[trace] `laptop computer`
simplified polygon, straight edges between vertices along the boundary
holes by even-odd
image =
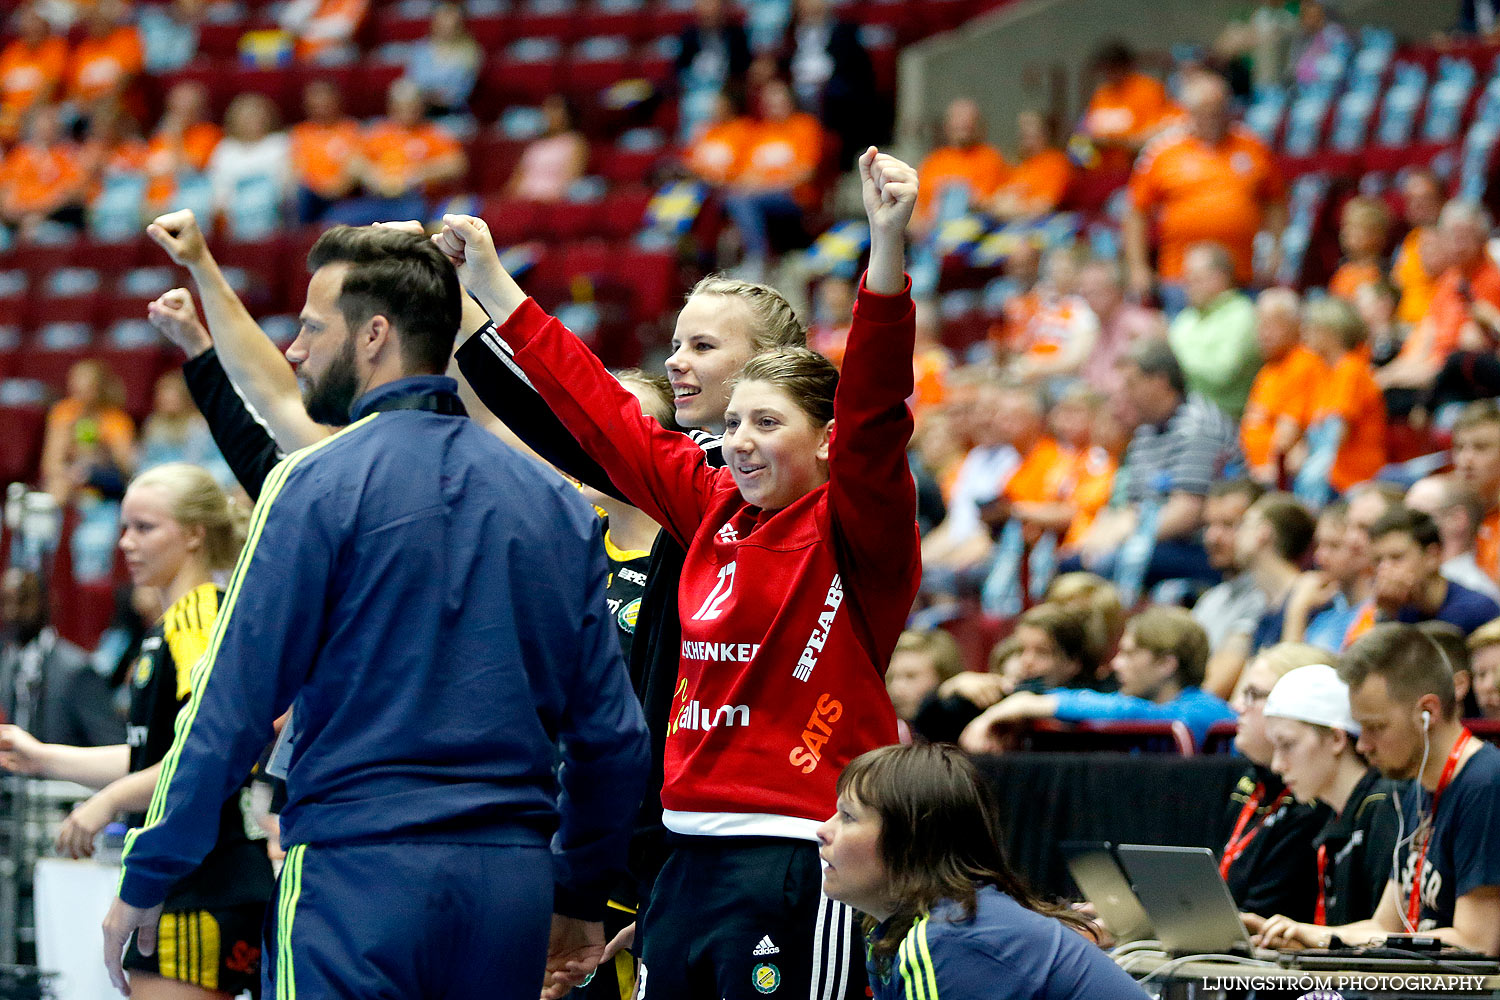
[[[1212,852],[1206,848],[1135,845],[1117,845],[1116,853],[1166,952],[1173,955],[1218,954],[1242,955],[1275,961],[1278,952],[1254,947]]]
[[[1135,893],[1110,844],[1106,842],[1070,841],[1060,845],[1066,865],[1075,883],[1119,943],[1154,939],[1155,935],[1149,917]]]

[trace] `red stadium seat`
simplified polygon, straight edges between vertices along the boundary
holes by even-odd
[[[580,113],[583,127],[588,134],[596,134],[600,130],[598,122],[583,112],[592,108],[596,96],[617,82],[630,77],[633,64],[629,58],[621,57],[615,59],[569,62],[559,76],[558,85],[568,97],[584,109]]]
[[[237,59],[239,40],[249,26],[243,22],[231,22],[229,23],[204,23],[199,26],[197,52],[200,57],[219,59]]]
[[[470,189],[482,195],[503,192],[526,146],[526,141],[506,138],[491,131],[482,133],[469,145]]]
[[[348,114],[358,117],[370,117],[385,114],[388,93],[392,84],[404,74],[404,65],[371,61],[359,67],[356,86],[353,92],[344,92],[345,110]]]
[[[490,228],[497,246],[504,247],[545,238],[543,207],[531,202],[516,200],[499,196],[484,200],[481,208],[482,216]]]
[[[667,153],[664,149],[634,150],[621,148],[618,144],[610,145],[595,144],[591,152],[590,171],[618,184],[639,184],[645,182],[653,169]]]
[[[679,288],[675,252],[652,250],[628,245],[618,256],[617,271],[628,278],[634,289],[634,315],[640,319],[657,319],[676,307],[675,294]]]
[[[1224,721],[1213,724],[1208,731],[1201,751],[1205,753],[1232,753],[1234,749],[1233,743],[1238,730],[1237,722]]]
[[[398,10],[382,10],[378,9],[372,12],[371,25],[371,45],[378,46],[393,42],[413,41],[425,37],[428,32],[430,19],[425,17],[416,17],[406,16]]]
[[[55,393],[61,396],[66,386],[68,371],[79,361],[94,356],[96,352],[90,346],[65,350],[43,350],[38,347],[34,336],[23,350],[17,366],[16,377],[34,379],[42,383]]]
[[[170,356],[163,346],[132,349],[105,349],[95,353],[122,382],[125,393],[125,409],[138,420],[143,419],[153,408],[155,384],[159,377],[180,359],[180,352]]]
[[[96,269],[108,283],[126,270],[144,263],[155,263],[165,261],[167,257],[143,235],[137,238],[117,243],[99,242],[92,240],[83,240],[72,249],[69,262],[74,266]]]
[[[28,325],[31,312],[31,281],[24,271],[13,269],[0,274],[0,327],[23,327]]]
[[[47,408],[40,406],[14,406],[0,405],[0,425],[6,429],[0,436],[0,482],[30,482],[35,480],[40,460]]]
[[[556,90],[558,63],[555,58],[541,61],[513,60],[503,54],[488,61],[481,73],[479,86],[491,92],[489,97],[499,100],[501,106],[508,104],[538,104]]]
[[[578,38],[580,13],[577,9],[557,10],[528,10],[524,3],[513,13],[510,27],[515,38],[555,38],[564,43]]]
[[[482,50],[487,52],[498,49],[504,45],[508,38],[513,37],[515,32],[505,17],[501,16],[473,17],[467,21],[468,30]]]
[[[284,120],[296,120],[300,118],[301,96],[293,87],[294,79],[292,74],[281,68],[260,68],[233,64],[224,73],[213,80],[210,85],[214,105],[222,118],[222,111],[234,97],[247,92],[260,93],[270,98],[277,106]]]
[[[617,247],[598,238],[566,244],[560,252],[559,268],[571,287],[578,278],[586,278],[597,281],[601,278],[612,276],[616,271],[614,264],[618,253]]]
[[[649,188],[642,186],[633,186],[611,192],[601,206],[600,224],[604,235],[616,239],[623,239],[632,236],[641,229],[645,211],[653,193]]]
[[[14,375],[20,360],[21,337],[19,329],[14,326],[0,325],[0,383]]]
[[[599,203],[578,203],[565,201],[541,206],[539,224],[544,238],[554,241],[572,241],[597,233],[602,212]]]

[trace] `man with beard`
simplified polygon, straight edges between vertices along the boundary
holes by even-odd
[[[1500,955],[1500,773],[1500,750],[1475,738],[1460,720],[1452,668],[1438,643],[1416,626],[1390,623],[1376,626],[1354,643],[1339,660],[1338,677],[1349,685],[1351,712],[1362,731],[1356,747],[1385,777],[1409,782],[1399,799],[1401,835],[1390,878],[1372,919],[1330,928],[1278,916],[1263,924],[1258,942],[1265,947],[1325,947],[1383,942],[1391,934],[1422,933],[1454,946]]]
[[[346,428],[288,456],[267,477],[250,528],[143,827],[128,836],[119,896],[105,922],[105,960],[117,988],[126,989],[119,954],[133,931],[150,954],[161,901],[176,878],[195,867],[212,843],[218,807],[249,771],[279,715],[296,705],[281,841],[287,849],[277,913],[267,924],[266,976],[286,994],[355,995],[535,997],[545,971],[602,955],[605,894],[623,867],[628,824],[643,787],[647,748],[641,711],[628,683],[604,600],[606,568],[599,526],[585,500],[469,421],[446,369],[460,316],[460,289],[452,265],[427,238],[392,229],[335,227],[309,253],[310,282],[299,335],[286,354],[296,367],[308,421],[350,421]],[[209,256],[190,212],[159,218],[148,231],[199,282],[210,323],[237,320],[238,302]],[[367,901],[383,895],[407,904],[370,908]]]

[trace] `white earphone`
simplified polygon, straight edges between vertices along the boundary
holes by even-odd
[[[1423,726],[1424,732],[1430,729],[1430,722],[1431,714],[1429,710],[1423,710],[1422,714]]]

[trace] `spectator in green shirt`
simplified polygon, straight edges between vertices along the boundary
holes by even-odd
[[[1232,258],[1223,246],[1213,243],[1198,243],[1189,249],[1184,260],[1184,285],[1189,304],[1170,325],[1168,340],[1185,374],[1190,392],[1201,394],[1236,422],[1242,416],[1254,378],[1263,362],[1256,334],[1256,321],[1253,300],[1235,287]]]

